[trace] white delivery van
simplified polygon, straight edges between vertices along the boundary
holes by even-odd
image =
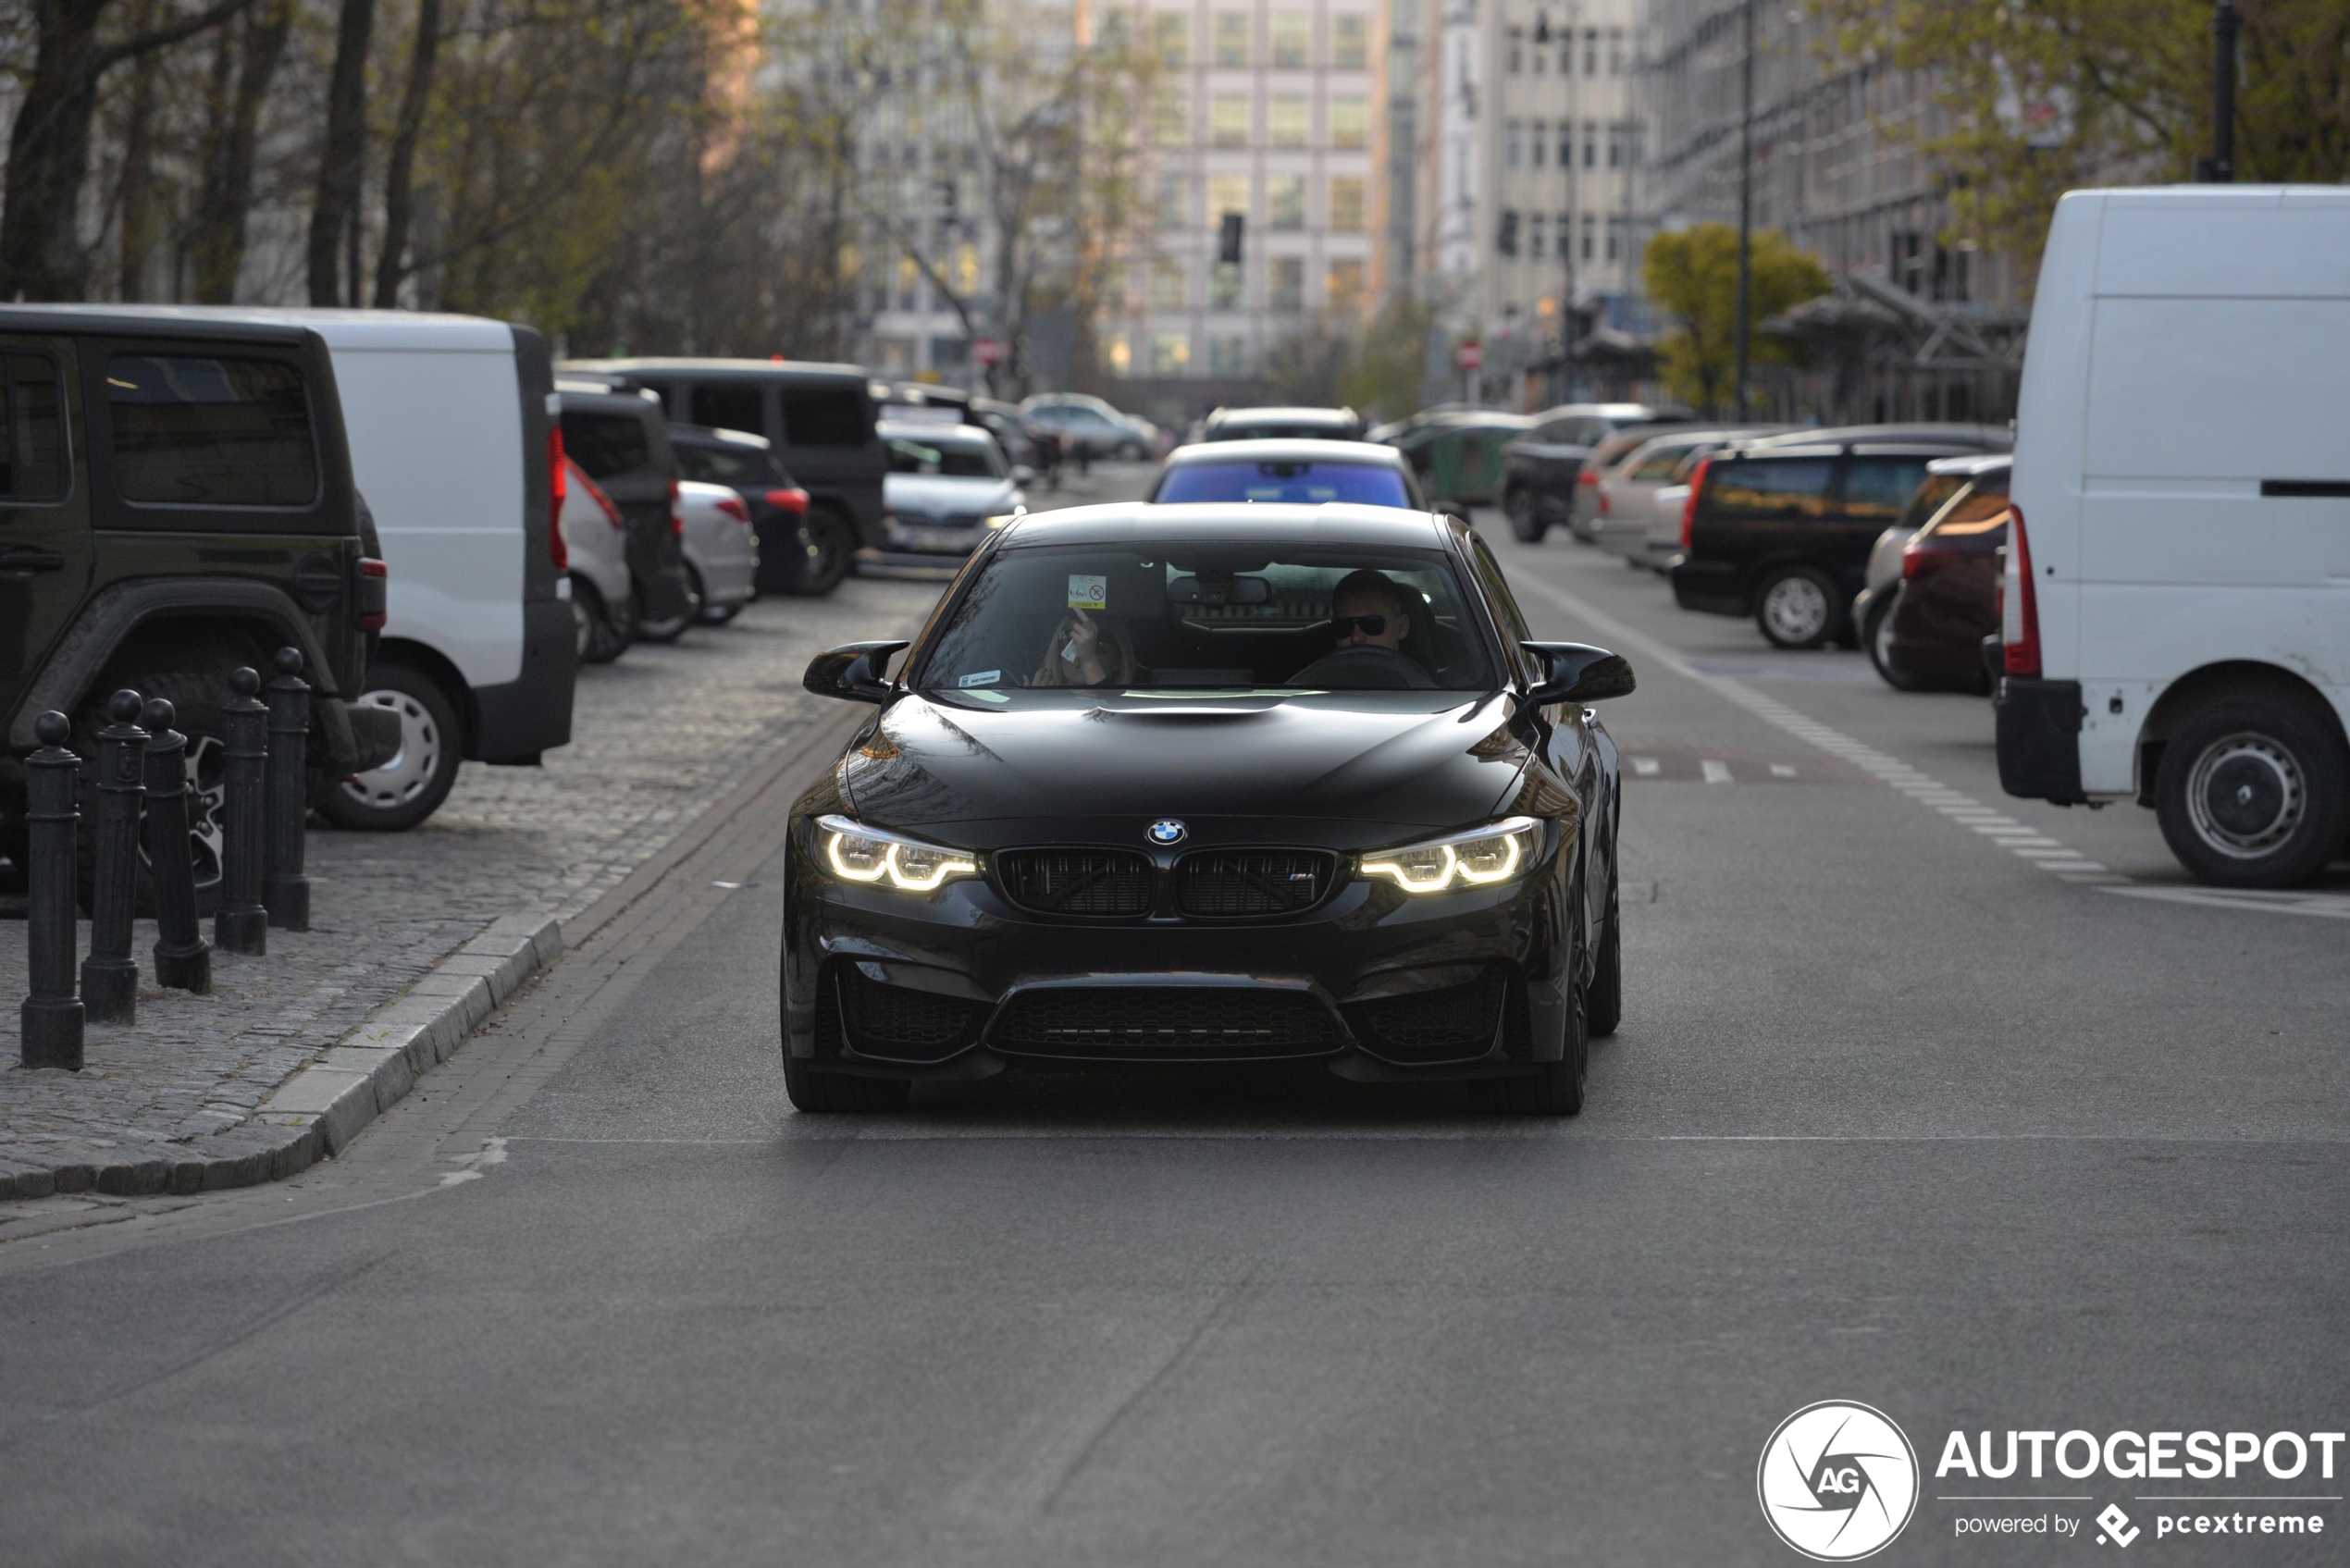
[[[233,314],[309,326],[327,342],[340,389],[356,486],[371,511],[389,571],[388,617],[358,703],[392,710],[402,719],[402,748],[388,763],[327,789],[317,808],[340,826],[401,830],[426,820],[450,793],[461,759],[526,766],[569,740],[578,639],[555,513],[561,503],[550,458],[559,458],[550,355],[535,329],[485,318],[384,310],[238,310]]]
[[[2279,886],[2306,880],[2350,849],[2350,188],[2195,186],[2070,192],[2058,206],[2039,275],[2019,404],[1997,727],[2001,784],[2011,795],[2069,803],[2133,799],[2154,809],[2171,851],[2199,879],[2230,886]]]

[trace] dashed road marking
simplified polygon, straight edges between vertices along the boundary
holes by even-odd
[[[1779,778],[1792,778],[1797,776],[1797,769],[1790,764],[1773,763],[1768,765],[1772,776]]]
[[[1662,765],[1658,759],[1651,757],[1638,757],[1630,759],[1637,777],[1654,777],[1660,773]]]
[[[2005,848],[2027,864],[2035,864],[2069,883],[2095,885],[2127,884],[2131,879],[2061,846],[2059,842],[1903,761],[1792,708],[1738,679],[1702,670],[1663,643],[1599,611],[1577,597],[1528,572],[1514,580],[1517,586],[1544,599],[1613,639],[1614,643],[1712,690],[1763,722],[1845,762]],[[1730,782],[1726,763],[1704,762],[1706,782]]]
[[[1729,766],[1725,761],[1709,759],[1701,760],[1701,767],[1704,782],[1708,784],[1725,784],[1734,782]]]

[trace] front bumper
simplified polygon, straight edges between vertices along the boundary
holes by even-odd
[[[1573,846],[1555,847],[1523,879],[1504,886],[1416,897],[1383,884],[1344,880],[1315,907],[1296,916],[1209,920],[1165,916],[1096,921],[1032,915],[1010,903],[990,879],[963,879],[924,896],[844,883],[817,870],[811,824],[803,817],[792,828],[783,945],[785,1050],[835,1071],[905,1078],[981,1079],[1015,1064],[1310,1061],[1358,1080],[1508,1076],[1558,1056],[1576,951],[1563,867]],[[1182,1020],[1219,1007],[1239,1023],[1194,1028]],[[1035,1021],[1044,1015],[1078,1020],[1056,1038]]]

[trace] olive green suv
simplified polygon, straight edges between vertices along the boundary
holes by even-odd
[[[307,327],[242,323],[160,311],[62,306],[0,306],[0,854],[23,866],[26,754],[34,747],[34,720],[49,709],[73,716],[75,748],[91,757],[109,694],[125,687],[172,701],[189,743],[193,846],[201,902],[216,903],[220,872],[221,711],[239,665],[266,672],[278,648],[299,648],[313,692],[309,765],[315,780],[337,779],[383,761],[399,745],[394,716],[352,708],[386,603],[382,562],[366,548],[329,355]]]

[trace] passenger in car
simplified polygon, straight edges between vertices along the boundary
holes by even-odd
[[[1105,614],[1098,622],[1082,608],[1071,608],[1060,618],[1047,642],[1043,662],[1025,684],[1031,687],[1064,687],[1133,685],[1137,667],[1132,636],[1120,622]]]

